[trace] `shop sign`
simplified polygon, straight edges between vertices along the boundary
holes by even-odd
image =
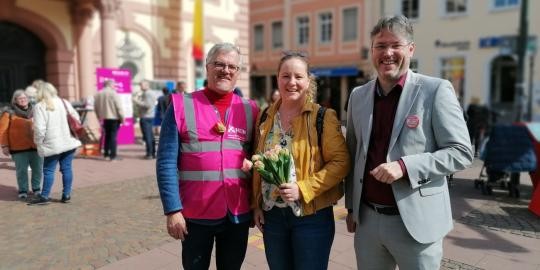
[[[489,37],[479,38],[479,48],[494,48],[498,47],[502,49],[506,53],[511,53],[516,51],[518,37],[514,35],[512,36],[505,36]],[[537,36],[529,36],[527,44],[527,51],[532,53],[536,52],[537,46]]]
[[[450,41],[448,42],[439,40],[435,40],[435,47],[440,48],[454,48],[457,50],[469,50],[470,48],[470,41]]]
[[[358,73],[358,68],[353,66],[346,66],[342,67],[337,67],[319,68],[315,68],[311,69],[311,73],[316,76],[319,77],[333,77],[352,76],[356,76]]]

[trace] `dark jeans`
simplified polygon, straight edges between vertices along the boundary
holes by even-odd
[[[109,157],[112,159],[116,158],[117,154],[117,136],[120,124],[120,120],[110,119],[106,119],[105,118],[103,127],[104,129],[104,155],[105,157]]]
[[[188,234],[182,244],[182,265],[185,270],[207,270],[209,268],[214,241],[216,245],[216,265],[218,270],[239,270],[244,260],[247,247],[249,228],[249,222],[234,224],[227,219],[227,221],[218,225],[202,225],[187,221],[187,226]]]
[[[333,211],[332,207],[327,207],[316,212],[315,214],[296,218],[289,207],[285,208],[274,207],[270,210],[264,212],[265,223],[263,236],[264,240],[266,256],[270,269],[281,270],[306,270],[327,269],[331,247],[333,242],[335,231],[335,227]]]
[[[152,128],[153,126],[153,118],[140,118],[140,126],[143,138],[144,143],[145,141],[146,152],[146,156],[156,157],[155,156],[155,137],[154,137]]]

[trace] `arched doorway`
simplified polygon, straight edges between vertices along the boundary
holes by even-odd
[[[12,93],[17,89],[23,89],[29,85],[34,79],[45,79],[46,70],[45,69],[45,46],[41,40],[35,35],[29,31],[15,24],[4,21],[0,21],[0,57],[0,104],[4,104],[9,103]]]
[[[491,66],[490,100],[490,104],[492,111],[497,112],[497,122],[510,122],[515,119],[513,111],[514,111],[515,88],[517,71],[517,64],[515,59],[510,56],[506,55],[504,56],[500,56],[494,59]]]

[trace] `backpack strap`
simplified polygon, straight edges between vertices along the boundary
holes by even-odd
[[[267,111],[269,107],[268,105],[263,111],[261,117],[259,121],[258,128],[260,128],[261,124],[267,119],[268,113],[267,115]]]
[[[318,139],[318,143],[319,147],[321,150],[322,151],[321,145],[323,145],[321,143],[323,131],[324,116],[327,109],[326,107],[322,106],[320,106],[317,112],[316,123],[316,128]]]

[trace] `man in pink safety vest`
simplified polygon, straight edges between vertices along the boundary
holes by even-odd
[[[172,105],[167,108],[162,124],[156,166],[157,180],[165,215],[167,216],[167,230],[171,237],[182,240],[182,264],[185,269],[208,269],[214,242],[216,247],[216,259],[217,269],[239,269],[244,259],[247,246],[248,233],[251,217],[249,198],[251,181],[247,164],[251,154],[253,130],[258,112],[255,103],[233,94],[233,90],[240,72],[240,50],[231,43],[220,43],[212,47],[207,55],[206,66],[208,85],[203,90],[190,93],[171,95]]]

